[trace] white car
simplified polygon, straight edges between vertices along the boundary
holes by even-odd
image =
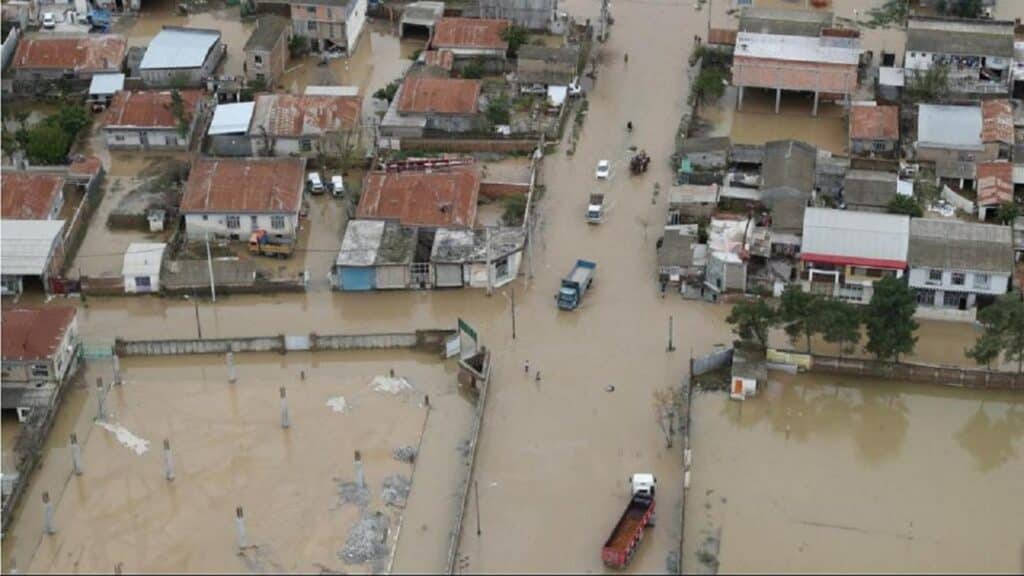
[[[343,180],[342,176],[338,175],[332,175],[331,180],[330,187],[332,195],[336,198],[342,197],[345,191]]]
[[[307,178],[307,184],[311,193],[316,195],[324,193],[325,188],[318,172],[309,172]]]
[[[610,175],[610,160],[600,160],[597,165],[597,167],[595,175],[598,180],[607,180]]]
[[[569,84],[568,89],[568,96],[573,97],[580,96],[582,93],[582,89],[579,83],[579,78],[577,77]]]
[[[46,29],[54,29],[56,24],[56,18],[54,13],[50,12],[43,13],[42,22],[42,27]]]

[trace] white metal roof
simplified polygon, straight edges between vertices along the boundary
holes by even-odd
[[[857,258],[900,261],[907,262],[910,216],[902,215],[816,208],[807,208],[804,217],[802,247],[802,253]]]
[[[335,262],[335,266],[372,266],[375,262],[384,234],[386,221],[380,220],[353,220],[348,223],[340,251]]]
[[[979,105],[965,106],[919,104],[918,133],[917,141],[919,146],[965,149],[981,149],[983,145],[981,137],[983,124],[982,110]]]
[[[234,103],[220,104],[216,106],[209,130],[207,135],[232,134],[244,134],[248,130],[256,102],[243,102],[241,103]]]
[[[1,220],[0,225],[0,273],[5,275],[26,276],[40,276],[46,270],[56,239],[63,229],[64,220]]]
[[[883,86],[890,86],[903,87],[905,84],[905,74],[903,68],[889,67],[881,67],[879,70],[879,84]]]
[[[304,91],[304,95],[318,95],[341,96],[359,96],[359,86],[307,86]]]
[[[89,95],[111,95],[124,88],[125,75],[120,73],[106,73],[104,74],[95,74],[92,78],[89,90]]]
[[[777,60],[855,65],[859,63],[860,48],[826,43],[819,37],[798,36],[739,32],[736,41],[734,55]]]
[[[155,69],[193,68],[201,67],[211,49],[220,39],[221,35],[219,31],[204,29],[189,29],[173,27],[163,28],[151,41],[140,64],[140,70]]]
[[[159,276],[166,245],[165,243],[131,243],[126,251],[123,262],[122,276]]]

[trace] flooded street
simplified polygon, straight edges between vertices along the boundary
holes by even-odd
[[[684,566],[687,572],[707,572],[698,550],[710,536],[720,538],[719,572],[783,571],[810,572],[836,570],[853,571],[981,571],[1018,572],[1024,569],[1024,544],[1021,540],[1024,499],[1019,498],[1024,469],[1024,400],[1019,394],[952,390],[900,383],[845,380],[812,375],[790,376],[772,372],[769,387],[753,400],[734,402],[721,393],[696,394],[692,416],[693,468],[687,514]]]

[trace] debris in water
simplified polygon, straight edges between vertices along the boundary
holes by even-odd
[[[606,392],[614,392],[615,390],[615,386],[613,385],[609,385],[605,388]]]
[[[377,376],[372,379],[371,385],[375,391],[393,394],[398,394],[402,392],[412,390],[413,388],[406,379],[399,377],[381,376]]]
[[[411,483],[409,479],[401,475],[390,475],[383,482],[381,498],[385,504],[398,508],[404,508],[411,488]]]
[[[417,449],[412,446],[404,446],[397,448],[392,452],[395,459],[401,462],[410,463],[414,462],[418,453]]]
[[[386,543],[389,527],[389,519],[379,511],[365,513],[352,528],[346,540],[344,547],[337,555],[347,564],[360,564],[385,557],[389,553]]]
[[[334,479],[338,487],[338,492],[339,498],[342,504],[354,504],[360,508],[364,508],[368,505],[370,498],[370,493],[368,485],[360,487],[356,482],[346,481],[341,483],[338,479]]]
[[[135,435],[119,423],[104,421],[97,421],[97,424],[108,431],[114,434],[117,441],[140,456],[148,451],[150,442]]]
[[[330,408],[337,413],[343,413],[347,412],[348,406],[346,399],[342,396],[338,396],[336,397],[332,397],[327,400],[326,405]]]

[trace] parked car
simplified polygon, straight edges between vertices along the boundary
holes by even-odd
[[[345,190],[342,176],[338,175],[333,175],[331,178],[330,187],[332,195],[336,198],[341,198],[344,194]]]
[[[309,172],[307,178],[307,185],[311,193],[317,195],[321,194],[325,192],[325,187],[318,172]]]
[[[610,160],[600,160],[597,165],[597,167],[595,175],[598,180],[607,180],[610,175]]]
[[[573,97],[580,96],[582,93],[582,89],[579,82],[579,77],[577,77],[568,85],[568,96]]]
[[[44,12],[42,19],[42,27],[46,29],[54,29],[56,24],[56,18],[54,12]]]
[[[536,83],[534,84],[524,84],[520,85],[520,94],[547,94],[547,87],[543,84]]]

